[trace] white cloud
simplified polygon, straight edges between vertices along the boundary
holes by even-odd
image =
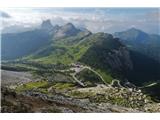
[[[40,9],[34,8],[23,8],[15,9],[17,8],[13,8],[11,9],[4,9],[4,12],[8,13],[12,17],[9,19],[2,19],[3,27],[3,28],[16,25],[20,25],[26,27],[30,27],[40,25],[43,20],[47,19],[51,19],[51,20],[54,25],[57,24],[62,25],[68,22],[71,22],[77,26],[85,27],[89,29],[90,31],[95,32],[110,32],[110,33],[127,29],[133,26],[133,25],[140,29],[145,30],[143,31],[154,33],[158,33],[158,29],[159,19],[159,14],[160,12],[158,10],[154,12],[150,12],[142,14],[135,14],[137,13],[127,14],[124,12],[116,14],[115,13],[113,14],[111,9],[92,8],[93,9],[80,8],[76,9],[56,8],[38,8]]]

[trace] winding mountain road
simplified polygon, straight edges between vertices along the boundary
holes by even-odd
[[[74,73],[70,73],[70,74],[76,82],[78,82],[81,86],[85,87],[86,85],[76,78],[76,74],[77,74],[82,71],[82,70],[87,69],[93,72],[98,76],[99,76],[101,80],[105,83],[105,81],[101,75],[96,71],[92,69],[92,68],[88,66],[80,65],[73,64],[71,68],[66,70],[59,70],[62,72],[74,71]]]

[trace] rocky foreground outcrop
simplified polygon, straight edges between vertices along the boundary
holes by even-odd
[[[39,93],[32,92],[28,92],[23,94],[18,94],[12,91],[5,88],[3,88],[2,91],[2,107],[1,112],[12,112],[10,113],[19,112],[23,113],[38,112],[52,112],[50,113],[58,112],[62,112],[66,113],[71,112],[139,112],[138,110],[134,110],[129,108],[122,107],[115,105],[114,105],[107,103],[98,104],[94,103],[90,103],[88,100],[84,99],[75,99],[64,96],[60,94],[57,94],[53,96],[49,96]]]
[[[79,88],[79,89],[64,93],[56,92],[55,91],[49,94],[45,94],[37,91],[35,90],[29,90],[22,93],[17,93],[14,91],[10,89],[6,88],[2,88],[2,107],[1,112],[33,112],[52,112],[50,113],[59,112],[66,112],[64,113],[73,112],[98,112],[102,113],[103,112],[107,113],[114,112],[121,112],[119,113],[128,112],[160,112],[160,104],[156,103],[152,101],[145,95],[139,90],[122,88],[118,88],[110,86],[100,85],[96,86],[98,87],[83,88]]]

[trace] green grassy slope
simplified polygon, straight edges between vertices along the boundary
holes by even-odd
[[[83,32],[80,32],[78,35],[74,36],[67,37],[59,39],[55,39],[53,38],[52,42],[53,43],[48,46],[47,46],[42,49],[27,57],[26,59],[34,61],[45,64],[55,64],[59,63],[64,64],[70,64],[74,62],[80,62],[90,66],[94,68],[105,80],[105,82],[111,82],[113,78],[109,69],[111,69],[107,67],[107,64],[104,64],[103,59],[107,57],[109,52],[112,52],[112,50],[120,50],[118,49],[122,46],[118,40],[113,38],[112,35],[104,33],[100,33],[92,34],[89,33],[87,34]],[[96,52],[91,50],[92,49],[96,50]],[[107,63],[107,61],[104,62]]]

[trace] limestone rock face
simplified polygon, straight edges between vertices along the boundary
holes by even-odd
[[[111,68],[111,69],[115,70],[119,70],[120,71],[124,69],[125,67],[126,71],[128,69],[132,69],[133,67],[132,61],[131,61],[129,52],[125,47],[121,47],[117,50],[113,50],[111,55],[110,53],[109,56],[106,57],[106,62],[107,60],[108,64]]]
[[[79,29],[75,28],[75,27],[72,23],[68,23],[63,26],[61,26],[54,36],[56,38],[61,38],[69,36],[73,36],[79,33],[81,31]]]

